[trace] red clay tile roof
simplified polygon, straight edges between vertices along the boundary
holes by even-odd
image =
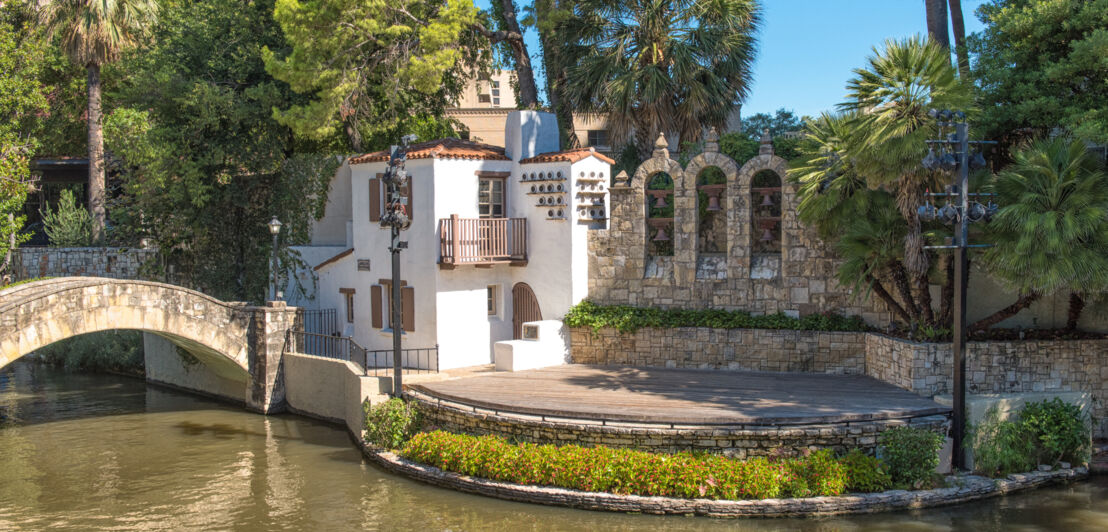
[[[407,159],[438,158],[446,158],[480,160],[510,160],[504,153],[504,148],[455,138],[446,138],[413,144],[408,148]],[[389,157],[388,151],[384,150],[354,157],[349,160],[350,164],[387,161]]]
[[[590,156],[594,156],[601,160],[610,164],[615,164],[614,160],[598,152],[593,148],[589,147],[557,152],[544,153],[530,158],[522,159],[519,164],[550,162],[564,161],[574,163]]]

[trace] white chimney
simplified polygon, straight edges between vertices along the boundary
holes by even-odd
[[[557,120],[554,114],[546,112],[532,111],[513,111],[509,113],[505,127],[505,154],[514,161],[532,157],[539,154],[559,151],[559,134]]]

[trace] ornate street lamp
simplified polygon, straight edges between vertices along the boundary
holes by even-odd
[[[952,184],[945,193],[928,193],[926,203],[918,208],[918,216],[925,221],[939,220],[944,223],[954,225],[953,245],[935,246],[924,246],[929,249],[953,249],[955,269],[954,282],[953,364],[953,442],[952,457],[955,467],[965,469],[963,445],[965,430],[965,349],[967,336],[966,321],[968,278],[967,249],[985,247],[989,245],[969,245],[968,240],[968,225],[975,222],[988,222],[999,208],[990,198],[987,204],[980,203],[976,198],[994,194],[968,193],[969,169],[985,167],[986,162],[980,150],[970,156],[970,146],[996,144],[996,141],[970,141],[965,112],[933,109],[927,114],[938,121],[941,138],[948,127],[954,127],[954,132],[942,139],[926,141],[931,146],[921,163],[924,168],[934,171],[952,171]],[[946,196],[947,204],[938,209],[929,199],[935,196]]]
[[[402,397],[402,338],[403,330],[400,251],[408,247],[408,241],[400,241],[400,230],[406,230],[410,225],[410,199],[406,194],[409,176],[404,168],[409,144],[418,138],[414,135],[406,135],[401,138],[401,145],[391,145],[389,163],[384,173],[383,180],[387,190],[387,198],[386,209],[380,220],[380,226],[389,228],[391,233],[391,244],[389,250],[391,254],[392,280],[390,303],[390,322],[393,340],[393,397]]]
[[[272,274],[272,295],[271,300],[275,301],[279,301],[281,296],[278,286],[278,239],[282,224],[275,215],[268,224],[269,230],[273,238]]]

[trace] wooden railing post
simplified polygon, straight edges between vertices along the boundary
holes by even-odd
[[[458,214],[452,214],[450,218],[451,222],[452,257],[452,261],[451,262],[456,264],[460,262],[461,251],[460,234],[460,219]]]

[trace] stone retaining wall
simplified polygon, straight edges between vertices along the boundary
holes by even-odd
[[[140,271],[143,264],[157,257],[157,249],[149,249],[114,247],[69,248],[45,247],[25,247],[14,250],[13,263],[13,281],[43,277],[85,276],[124,279],[140,279]]]
[[[571,357],[573,363],[584,364],[790,372],[810,372],[840,374],[866,374],[866,333],[752,329],[690,328],[643,328],[627,335],[608,327],[594,333],[591,328],[572,328],[571,333]]]
[[[1093,398],[1094,437],[1108,437],[1108,340],[1059,340],[1055,341],[1008,341],[968,342],[966,358],[966,384],[968,394],[1042,392],[1088,392]],[[951,393],[953,358],[951,345],[947,343],[917,343],[868,332],[865,339],[865,374],[927,397]]]
[[[893,490],[879,493],[788,499],[738,500],[685,499],[581,491],[555,487],[522,485],[465,476],[407,460],[390,452],[368,447],[361,438],[356,438],[366,457],[387,471],[432,485],[507,500],[580,509],[657,514],[699,515],[717,517],[803,517],[866,513],[931,507],[963,503],[1057,483],[1070,482],[1087,478],[1088,472],[1085,467],[1012,475],[1005,479],[991,479],[970,475],[947,478],[952,487],[918,491]]]
[[[948,417],[937,415],[900,419],[797,425],[730,425],[726,426],[649,424],[595,421],[497,412],[442,400],[409,390],[408,397],[418,401],[420,410],[429,425],[455,432],[474,434],[494,434],[518,440],[540,443],[595,445],[635,448],[659,452],[673,452],[683,450],[705,450],[742,458],[782,453],[795,454],[801,449],[830,448],[840,452],[855,448],[871,450],[876,447],[878,434],[890,428],[909,424],[947,434],[949,427]]]

